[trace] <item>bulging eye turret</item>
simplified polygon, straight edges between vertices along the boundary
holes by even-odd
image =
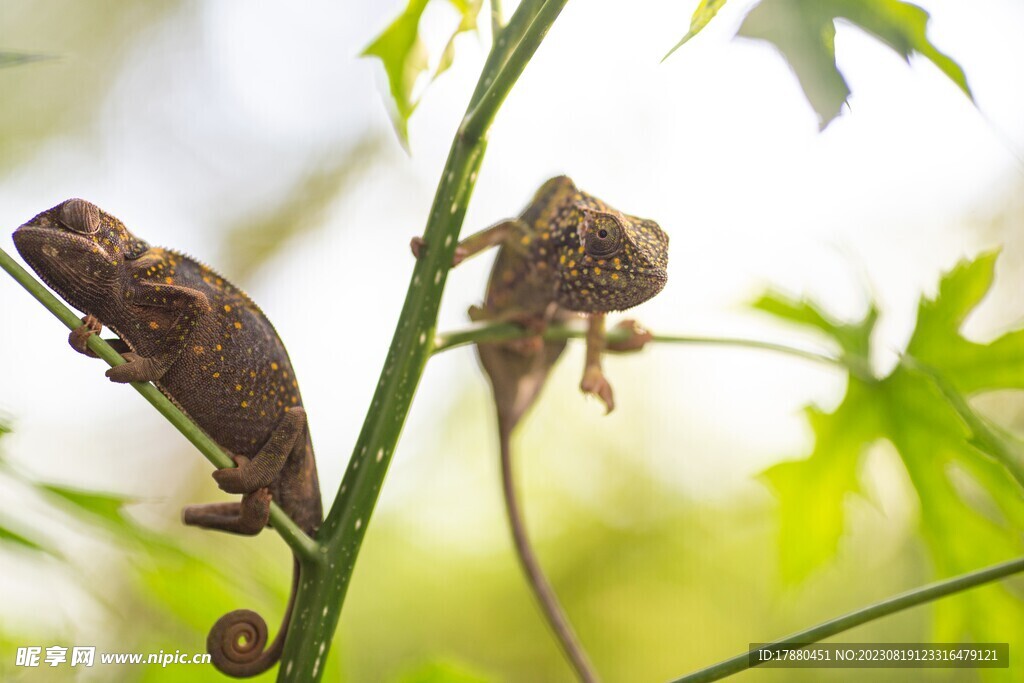
[[[101,226],[100,210],[97,206],[85,200],[77,198],[68,200],[62,205],[59,214],[59,222],[73,232],[89,235],[97,233]]]
[[[624,228],[617,218],[611,214],[588,211],[586,217],[584,225],[583,244],[586,253],[593,258],[600,259],[607,259],[617,254],[622,249],[624,242]]]

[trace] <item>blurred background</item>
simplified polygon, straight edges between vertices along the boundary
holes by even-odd
[[[872,360],[880,371],[893,365],[913,328],[917,303],[959,259],[1001,245],[995,287],[966,327],[968,337],[985,341],[1021,322],[1024,279],[1024,6],[1012,0],[920,0],[932,14],[928,37],[965,67],[977,108],[927,61],[901,59],[858,30],[840,25],[836,40],[839,65],[854,91],[848,111],[822,133],[787,64],[768,45],[732,37],[751,1],[730,3],[704,32],[662,65],[659,60],[687,29],[693,2],[570,2],[498,116],[463,234],[517,213],[544,179],[562,173],[623,211],[654,218],[671,234],[670,280],[663,294],[629,314],[661,333],[752,337],[812,348],[821,342],[748,307],[766,287],[813,298],[842,320],[860,319],[873,296],[881,307]],[[444,158],[486,53],[488,28],[458,38],[456,62],[427,91],[410,123],[411,154],[402,151],[387,117],[383,69],[358,54],[402,9],[399,2],[282,2],[4,0],[0,8],[0,49],[51,57],[0,73],[0,247],[14,254],[9,234],[29,217],[70,197],[88,197],[152,243],[174,247],[212,264],[259,301],[285,340],[300,379],[328,506],[339,483],[377,378],[410,277],[409,237],[421,233]],[[661,346],[606,361],[619,406],[611,417],[577,391],[583,348],[572,344],[518,438],[522,493],[539,554],[594,661],[609,681],[661,681],[883,597],[940,577],[918,532],[919,501],[891,447],[879,442],[860,473],[866,495],[846,500],[847,526],[834,559],[797,583],[779,574],[778,502],[757,474],[777,462],[805,457],[814,445],[803,406],[832,410],[844,395],[845,373],[798,359],[731,347]],[[64,327],[5,276],[0,278],[0,418],[12,430],[1,439],[0,524],[39,545],[0,544],[0,680],[110,680],[112,668],[14,668],[14,649],[27,645],[91,645],[114,652],[203,651],[208,627],[230,608],[256,608],[276,634],[291,571],[287,548],[273,532],[249,540],[180,527],[181,505],[222,499],[202,458],[132,390],[105,381],[102,365],[69,351]],[[427,368],[357,565],[325,681],[564,681],[569,675],[517,569],[502,512],[491,395],[470,348],[440,354]],[[438,329],[464,327],[466,308],[481,299],[490,258],[472,261],[449,278]],[[936,633],[929,606],[852,631],[847,640],[919,641]],[[749,672],[742,679],[773,681],[907,680],[905,671],[776,671]],[[125,681],[223,680],[211,667],[118,667]],[[420,26],[432,55],[438,55],[459,18],[450,6],[434,1]],[[987,413],[1020,432],[1024,419],[1022,396],[1005,391],[983,403]],[[972,671],[914,671],[915,681],[977,680]],[[1020,601],[1007,598],[1008,624],[1022,624]],[[63,486],[111,494],[76,501]],[[1021,631],[1003,638],[1024,647]],[[49,493],[25,481],[54,483]]]

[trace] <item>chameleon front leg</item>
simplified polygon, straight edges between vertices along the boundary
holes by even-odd
[[[459,242],[455,250],[453,257],[452,267],[456,267],[466,259],[490,248],[507,242],[512,244],[512,238],[519,236],[529,229],[527,225],[518,219],[509,219],[498,223],[473,234]],[[410,248],[415,258],[420,258],[426,246],[422,237],[413,237],[410,243]]]
[[[96,358],[97,356],[88,346],[88,340],[90,336],[101,333],[103,325],[95,316],[87,315],[81,318],[83,325],[71,331],[68,339],[70,346],[76,351],[89,357]],[[118,338],[104,340],[120,354],[130,353],[130,349],[124,341]]]
[[[586,340],[586,362],[580,387],[583,392],[597,396],[605,404],[607,414],[614,410],[614,402],[612,389],[603,372],[601,365],[601,357],[605,349],[605,313],[597,313],[589,316]]]
[[[105,374],[112,381],[120,383],[152,381],[159,380],[177,359],[187,344],[189,338],[203,316],[211,311],[210,303],[203,292],[183,286],[152,282],[140,282],[128,292],[128,299],[145,310],[151,309],[151,316],[142,315],[144,324],[154,331],[165,330],[161,342],[162,350],[151,356],[144,356],[131,352],[122,354],[127,363],[108,369]]]

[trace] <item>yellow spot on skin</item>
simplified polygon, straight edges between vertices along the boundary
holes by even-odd
[[[248,406],[248,402],[244,400],[240,404],[242,408],[247,408]]]
[[[169,276],[165,278],[165,283],[168,284],[173,284],[174,281],[172,277]]]
[[[218,378],[220,377],[220,373],[219,372],[216,372],[212,374],[214,378]]]
[[[574,268],[576,265],[576,261],[571,259],[568,265],[570,268]]]
[[[293,404],[297,403],[297,397],[293,396],[291,397],[291,401]]]
[[[215,347],[217,351],[221,351],[222,349],[222,345],[219,344]]]
[[[531,241],[531,239],[529,235],[524,235],[521,239],[521,244],[524,245],[529,245]]]
[[[544,261],[539,261],[536,265],[536,266],[539,270],[543,270],[547,268],[547,263]]]
[[[601,271],[600,267],[595,267],[594,270],[594,274],[596,275],[600,275]]]
[[[230,312],[231,310],[231,306],[227,304],[225,304],[224,307],[224,311],[226,312]]]
[[[255,371],[250,371],[250,373],[249,373],[251,378],[256,378],[256,374]]]
[[[202,355],[204,352],[204,347],[200,345],[196,345],[193,350],[196,355]]]
[[[582,254],[583,252],[584,254],[584,248],[582,245],[578,247],[578,253]]]
[[[613,280],[618,280],[619,278],[618,274],[616,273],[612,273],[611,278]]]
[[[242,389],[242,385],[240,384],[236,384],[235,387],[235,391],[241,391]]]
[[[153,330],[155,330],[159,329],[159,324],[155,321],[150,321],[149,324],[149,328]]]
[[[277,363],[276,362],[272,362],[271,365],[271,369],[275,371],[278,370],[279,367]]]
[[[575,269],[574,269],[570,271],[570,275],[573,277],[577,277],[578,275],[578,271]]]
[[[234,327],[237,329],[242,329],[242,325],[240,322],[236,321],[235,323],[234,321]]]
[[[547,240],[551,239],[550,238],[550,232],[544,232],[542,235],[542,239]]]
[[[289,406],[285,406],[284,408],[284,412],[289,412],[290,408]]]
[[[565,264],[566,262],[566,258],[565,254],[562,254],[560,257],[560,262],[561,264]]]

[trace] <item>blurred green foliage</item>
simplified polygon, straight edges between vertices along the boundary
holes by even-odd
[[[951,576],[1018,555],[1024,550],[1020,533],[1024,525],[1024,498],[1004,456],[991,439],[979,438],[965,418],[966,401],[950,401],[951,391],[969,395],[1002,389],[1024,389],[1024,328],[1011,331],[986,344],[965,339],[959,329],[992,286],[997,253],[989,253],[961,263],[942,279],[935,299],[921,299],[916,326],[905,354],[934,370],[931,377],[902,362],[888,376],[867,380],[851,375],[844,400],[831,414],[809,407],[808,418],[815,435],[815,448],[808,459],[778,464],[765,472],[765,478],[780,497],[782,511],[779,556],[784,579],[800,581],[832,557],[846,528],[845,515],[848,496],[861,492],[859,474],[866,451],[881,439],[894,446],[919,497],[921,529],[939,576]],[[969,593],[937,604],[936,639],[954,642],[968,636],[993,643],[1009,633],[1024,633],[1024,603],[1004,588]],[[790,322],[815,328],[830,337],[848,358],[860,358],[862,366],[870,362],[869,342],[876,317],[874,305],[861,322],[849,326],[838,323],[807,301],[790,301],[776,294],[768,294],[754,305]],[[934,380],[937,376],[948,389],[945,394]]]
[[[363,55],[379,58],[383,65],[389,84],[392,122],[401,143],[408,150],[408,121],[418,105],[419,97],[416,91],[417,84],[429,67],[429,56],[425,45],[419,33],[420,20],[430,0],[410,0],[401,14],[364,49]],[[440,57],[434,75],[434,79],[448,69],[454,60],[454,41],[459,34],[475,30],[482,0],[448,0],[459,14],[459,21]]]
[[[898,0],[761,0],[747,15],[737,35],[770,42],[778,49],[794,71],[807,98],[817,114],[822,129],[838,116],[851,91],[836,63],[835,46],[836,20],[848,21],[891,48],[908,61],[912,55],[920,54],[933,63],[968,96],[972,97],[965,73],[955,61],[937,49],[927,38],[928,13],[918,6]],[[700,32],[725,4],[725,0],[700,0],[687,33],[668,53],[666,58]]]

